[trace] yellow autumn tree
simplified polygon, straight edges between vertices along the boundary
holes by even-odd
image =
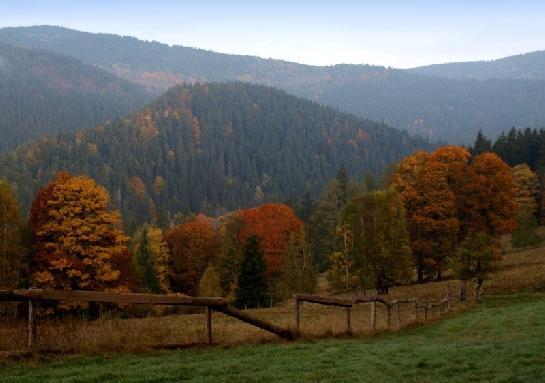
[[[33,237],[34,258],[33,281],[36,286],[60,289],[109,290],[127,290],[126,286],[119,286],[119,280],[128,280],[121,273],[122,265],[118,265],[117,259],[127,259],[126,237],[120,228],[121,219],[119,212],[108,210],[110,198],[105,188],[98,186],[94,180],[84,176],[74,176],[61,171],[55,179],[39,191],[32,205],[29,222]]]
[[[535,213],[537,209],[537,204],[536,197],[538,194],[539,185],[537,176],[527,164],[520,164],[513,167],[512,170],[513,181],[516,188],[516,193],[515,200],[520,208],[527,207],[531,209],[532,213]]]
[[[425,278],[434,276],[440,279],[449,261],[455,254],[456,245],[460,223],[456,214],[456,197],[449,184],[449,159],[452,153],[448,151],[434,155],[421,151],[405,158],[399,165],[392,177],[391,184],[399,193],[406,210],[407,225],[410,235],[412,252],[418,275],[418,281],[422,282]]]
[[[199,284],[198,292],[199,296],[208,297],[218,297],[222,295],[222,291],[220,283],[220,279],[217,273],[212,265],[209,265],[201,277]]]
[[[341,243],[338,250],[331,253],[330,258],[330,265],[328,273],[328,279],[335,290],[339,292],[344,291],[352,291],[356,289],[358,285],[358,277],[355,269],[355,265],[352,252],[353,246],[353,234],[349,225],[345,224],[341,224],[336,227],[336,233]]]

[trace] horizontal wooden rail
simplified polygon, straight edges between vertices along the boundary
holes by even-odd
[[[140,304],[163,305],[179,305],[202,306],[214,307],[225,306],[229,303],[224,298],[218,297],[193,297],[181,294],[164,295],[154,294],[119,293],[107,292],[72,290],[32,289],[27,290],[0,290],[0,301],[64,301],[87,302],[96,302],[120,304]]]
[[[325,305],[329,305],[345,307],[351,307],[355,301],[340,298],[332,297],[328,297],[316,295],[306,294],[294,294],[294,300],[302,302],[307,302],[320,304]]]

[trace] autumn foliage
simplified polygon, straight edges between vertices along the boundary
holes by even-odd
[[[265,262],[267,266],[267,274],[270,276],[278,275],[282,272],[285,260],[284,256],[287,244],[291,233],[300,233],[304,225],[302,221],[296,216],[292,209],[283,204],[268,203],[259,207],[238,211],[237,214],[242,218],[243,224],[242,228],[239,233],[239,237],[242,242],[245,242],[247,238],[254,235],[260,238],[260,243],[264,256]]]
[[[407,223],[410,231],[412,252],[417,267],[419,280],[433,276],[440,277],[443,270],[453,259],[461,242],[467,238],[481,233],[496,238],[515,229],[517,206],[515,199],[516,191],[510,167],[495,154],[486,152],[472,158],[466,149],[454,146],[440,148],[433,153],[419,152],[404,159],[393,176],[391,183],[399,191],[407,211]]]
[[[200,213],[192,219],[168,230],[165,234],[164,238],[170,250],[171,256],[171,279],[170,283],[173,291],[182,292],[189,294],[197,294],[199,281],[207,266],[211,263],[214,263],[218,253],[218,240],[217,231],[212,225],[210,219]]]
[[[109,210],[109,193],[102,187],[97,185],[94,180],[83,176],[73,176],[64,172],[58,174],[55,179],[39,191],[32,205],[30,214],[29,225],[33,235],[34,260],[33,281],[36,286],[63,289],[103,290],[108,289],[127,290],[131,278],[122,274],[129,271],[125,266],[130,256],[125,245],[127,238],[120,229],[120,216],[118,212]]]

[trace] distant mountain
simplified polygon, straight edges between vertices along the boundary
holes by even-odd
[[[37,141],[0,158],[0,176],[8,179],[15,187],[25,207],[29,206],[36,192],[60,170],[91,176],[111,192],[114,205],[121,210],[128,229],[139,223],[187,211],[215,214],[268,201],[280,201],[300,197],[306,189],[316,196],[343,164],[351,176],[361,178],[370,171],[381,172],[386,164],[396,161],[419,148],[428,148],[429,144],[406,133],[369,120],[363,120],[270,87],[235,82],[186,85],[176,87],[140,111],[125,118],[74,133]]]
[[[444,77],[458,79],[510,79],[545,80],[545,51],[534,52],[507,57],[495,60],[485,61],[463,62],[458,62],[442,64],[437,64],[419,67],[409,70],[409,72],[423,75]]]
[[[100,122],[123,115],[142,106],[150,97],[142,86],[135,84],[73,58],[50,52],[17,47],[0,41],[0,153],[13,148],[22,143],[46,134],[56,134],[62,131],[72,131],[77,128],[94,126]]]
[[[454,143],[470,143],[479,129],[491,138],[514,126],[545,126],[545,79],[537,73],[545,68],[536,59],[532,70],[528,65],[527,72],[536,74],[512,78],[482,79],[486,77],[456,79],[446,78],[442,75],[431,76],[417,70],[401,70],[365,65],[340,65],[321,67],[255,57],[222,54],[204,50],[143,41],[131,37],[81,32],[59,27],[40,26],[0,29],[0,40],[28,47],[39,47],[75,57],[122,77],[145,86],[157,95],[169,87],[180,82],[237,80],[274,86],[303,97],[367,118],[380,121],[418,135]]]

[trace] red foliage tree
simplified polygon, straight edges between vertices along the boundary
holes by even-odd
[[[243,225],[239,233],[239,238],[244,243],[249,236],[256,235],[261,238],[261,245],[267,267],[267,272],[270,277],[277,276],[282,272],[285,260],[284,255],[291,233],[301,233],[304,225],[302,221],[296,216],[292,209],[283,204],[268,203],[259,207],[238,211],[237,213],[242,219]]]
[[[177,226],[172,228],[165,233],[164,237],[170,249],[171,255],[171,287],[173,291],[182,292],[189,294],[196,294],[199,281],[208,264],[215,262],[219,251],[219,245],[218,236],[210,221],[206,216],[200,214],[194,218]]]

